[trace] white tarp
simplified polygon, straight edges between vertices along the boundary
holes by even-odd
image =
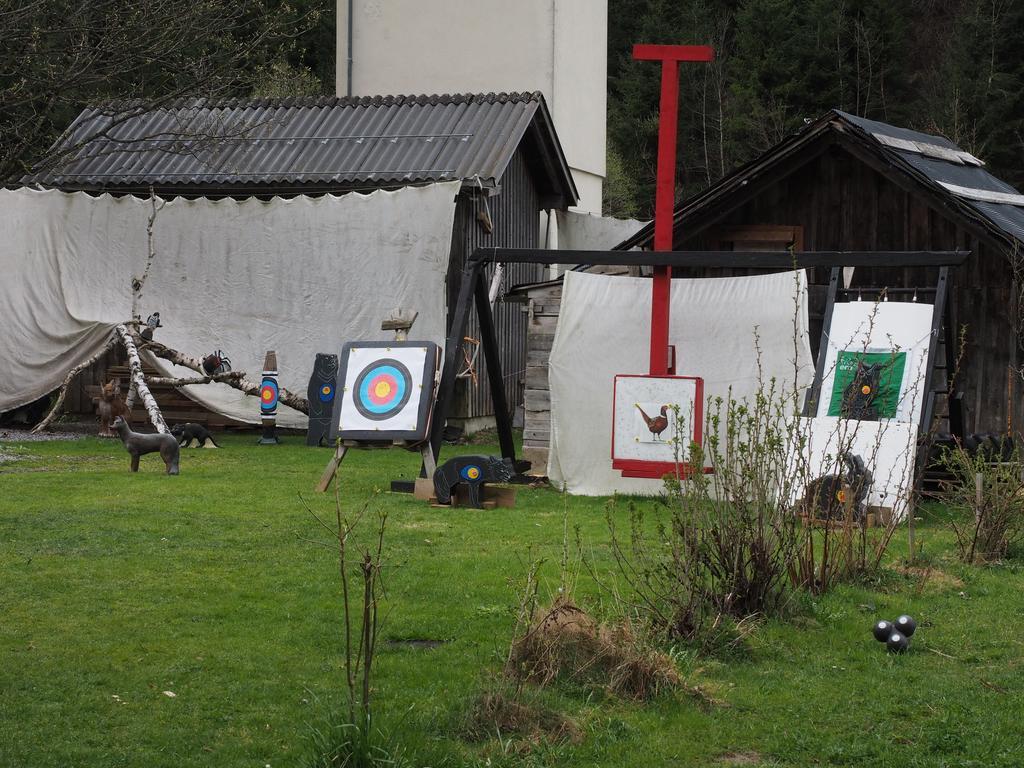
[[[649,369],[649,337],[651,306],[651,280],[571,272],[566,274],[560,315],[549,364],[552,429],[548,473],[553,482],[576,494],[601,495],[615,492],[653,494],[663,491],[661,481],[627,478],[611,468],[613,377],[620,373],[646,373]],[[760,345],[761,378],[767,383],[774,376],[780,384],[805,388],[813,379],[813,364],[808,340],[806,278],[802,271],[750,277],[672,280],[670,342],[677,347],[677,374],[700,376],[705,379],[705,397],[727,396],[731,387],[733,399],[753,396],[759,389],[758,354],[754,344]]]
[[[216,349],[223,350],[236,370],[244,370],[258,382],[266,350],[276,350],[281,385],[304,396],[316,352],[339,352],[343,341],[391,338],[379,329],[382,318],[398,306],[420,312],[412,337],[443,344],[445,327],[445,281],[459,181],[397,191],[271,200],[169,200],[158,212],[154,226],[156,255],[139,305],[142,317],[159,310],[163,325],[154,338],[196,358]],[[100,351],[115,324],[131,319],[131,279],[145,268],[150,200],[20,189],[0,191],[0,330],[0,411],[13,409],[58,387],[69,369]],[[221,384],[187,387],[189,396],[218,413],[253,424],[259,421],[259,401]],[[277,420],[284,427],[305,427],[306,417],[286,407],[279,407]],[[163,374],[185,376],[193,373],[163,361],[153,361]]]
[[[621,219],[571,211],[556,211],[558,250],[609,250],[636,233],[649,222],[630,219]]]

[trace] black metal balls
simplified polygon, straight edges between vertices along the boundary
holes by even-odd
[[[912,636],[916,630],[916,622],[910,615],[900,615],[893,624],[893,625],[896,630],[908,638]]]
[[[898,617],[895,622],[880,620],[875,623],[872,629],[875,639],[886,644],[887,650],[892,653],[903,653],[909,649],[909,639],[916,630],[916,622],[911,616],[904,614]]]
[[[880,642],[886,642],[892,633],[894,628],[892,624],[888,621],[883,620],[876,622],[873,628],[873,634],[876,640]]]
[[[891,653],[904,653],[909,647],[909,642],[908,638],[898,631],[893,631],[887,640],[886,643],[887,650]]]

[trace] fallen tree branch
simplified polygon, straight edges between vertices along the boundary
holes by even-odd
[[[65,399],[68,388],[75,377],[83,370],[94,364],[97,360],[114,347],[118,338],[112,334],[103,348],[90,358],[71,369],[62,384],[56,401],[45,417],[30,431],[34,434],[45,430],[58,413]]]
[[[204,384],[217,382],[230,384],[234,380],[243,379],[246,373],[239,371],[233,371],[222,374],[189,378],[177,378],[171,377],[151,376],[146,378],[147,383],[151,385],[167,385],[176,387],[197,384]]]
[[[142,366],[137,347],[132,333],[125,324],[118,324],[115,330],[125,347],[130,367],[130,378],[135,391],[141,399],[151,422],[158,432],[165,434],[169,431],[158,405],[149,389],[142,371]]]
[[[205,376],[205,372],[199,359],[184,354],[174,349],[155,341],[140,343],[140,348],[158,357],[195,371]],[[252,396],[260,397],[260,384],[247,379],[245,371],[233,371],[221,382]],[[309,408],[307,399],[292,393],[284,387],[279,387],[279,402],[295,410],[308,415]],[[187,383],[205,383],[188,381]],[[219,380],[215,375],[214,380]]]

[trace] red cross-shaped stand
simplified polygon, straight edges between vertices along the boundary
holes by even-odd
[[[673,220],[678,114],[679,62],[707,62],[713,60],[713,49],[709,46],[683,46],[638,44],[633,47],[633,59],[647,61],[658,61],[662,62],[654,234],[654,250],[672,251],[673,247]],[[674,354],[670,354],[669,338],[671,267],[654,267],[650,340],[650,375],[673,375],[676,369]]]

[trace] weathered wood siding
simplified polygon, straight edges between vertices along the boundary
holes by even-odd
[[[527,319],[528,328],[527,339],[526,384],[524,404],[523,458],[532,462],[532,472],[540,474],[545,474],[550,449],[551,409],[548,365],[559,314],[562,294],[562,283],[558,282],[540,286],[527,292],[527,301],[521,308]]]
[[[790,173],[763,187],[739,207],[716,214],[710,211],[705,221],[692,223],[692,234],[676,247],[694,250],[710,249],[718,226],[741,224],[793,225],[803,227],[804,250],[972,250],[972,255],[963,268],[953,271],[949,297],[954,339],[964,326],[966,342],[955,388],[962,396],[966,432],[1017,430],[1024,408],[1020,383],[1011,373],[1017,362],[1015,334],[1010,317],[1013,277],[1006,251],[982,233],[968,230],[940,201],[915,191],[912,182],[899,184],[841,146],[833,145]],[[884,285],[894,289],[935,285],[937,269],[894,268],[856,271],[851,287]],[[817,352],[828,272],[819,268],[811,278],[812,345]],[[945,398],[938,398],[936,416],[946,415]],[[920,294],[917,300],[931,302],[932,296]],[[892,300],[911,300],[913,296],[899,296]],[[941,362],[945,348],[938,350]]]
[[[515,154],[500,181],[500,193],[485,199],[480,195],[464,192],[457,203],[447,287],[450,324],[458,293],[461,273],[466,257],[480,247],[537,248],[540,240],[540,197],[521,147]],[[544,268],[540,265],[510,264],[505,267],[501,290],[495,307],[495,320],[507,401],[512,409],[523,402],[526,372],[526,349],[527,319],[518,305],[500,301],[501,293],[514,285],[534,282],[542,277]],[[473,367],[477,376],[461,378],[457,386],[457,401],[451,417],[458,419],[477,419],[494,415],[485,361],[481,350]],[[476,314],[472,311],[466,336],[479,341],[480,333]],[[488,234],[476,217],[488,209],[494,229]],[[494,270],[490,266],[486,276],[489,283]],[[473,345],[468,343],[467,348],[472,356]]]

